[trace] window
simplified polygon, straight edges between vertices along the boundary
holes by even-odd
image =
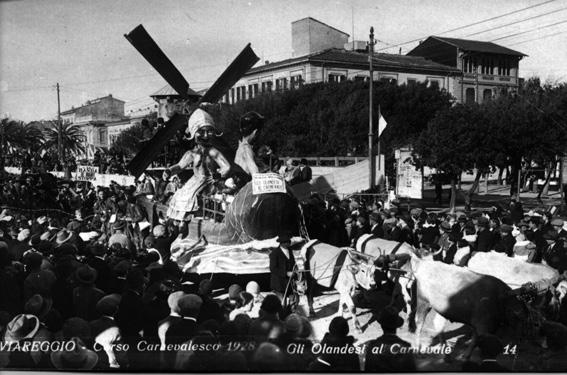
[[[232,88],[230,91],[230,96],[231,98],[230,103],[234,103],[235,101],[235,88]]]
[[[258,83],[256,83],[248,85],[248,99],[256,97],[258,94],[259,87]]]
[[[490,101],[492,98],[492,90],[490,89],[484,89],[483,92],[483,102]]]
[[[473,88],[467,88],[465,92],[465,103],[467,104],[471,104],[476,102],[475,97],[475,89]]]
[[[427,79],[428,85],[428,87],[430,87],[438,89],[438,90],[441,89],[441,81],[437,79],[433,79],[429,78]]]
[[[281,79],[276,79],[276,91],[280,91],[287,90],[287,78],[279,78]]]
[[[476,65],[477,63],[476,58],[468,57],[467,57],[463,59],[463,69],[465,73],[476,73]]]
[[[341,74],[332,73],[328,75],[328,82],[333,83],[338,83],[344,81],[346,78],[346,76]]]
[[[354,81],[359,82],[363,82],[368,78],[365,76],[358,75],[354,77]]]
[[[503,59],[505,60],[500,60],[498,65],[498,74],[504,76],[510,76],[511,64],[509,60],[507,60]]]
[[[494,59],[486,57],[487,58],[483,58],[481,64],[481,73],[484,74],[489,75],[493,75],[494,73]]]
[[[265,81],[261,83],[261,89],[262,93],[269,92],[273,91],[272,90],[272,86],[273,82],[271,81]]]
[[[413,78],[408,78],[407,80],[407,84],[408,86],[417,84],[417,79]]]
[[[290,78],[290,87],[293,89],[300,88],[303,82],[302,75],[295,75]]]

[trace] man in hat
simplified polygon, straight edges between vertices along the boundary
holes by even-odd
[[[514,255],[514,245],[516,244],[516,240],[512,235],[512,231],[513,229],[511,225],[505,224],[500,225],[500,240],[496,244],[494,250],[498,252],[504,253],[511,257]]]
[[[567,247],[567,231],[563,228],[564,226],[564,220],[560,218],[555,218],[551,221],[551,225],[554,230],[558,232],[558,238],[563,241],[563,245]]]
[[[121,221],[116,221],[113,225],[112,230],[113,228],[114,234],[109,238],[108,245],[110,247],[116,243],[120,244],[123,249],[133,250],[133,245],[130,239],[125,233],[126,225],[125,221],[119,220]]]
[[[398,372],[412,372],[416,371],[415,359],[412,354],[402,354],[399,348],[410,348],[411,344],[401,339],[396,333],[397,329],[403,325],[404,321],[399,315],[398,311],[393,306],[388,306],[379,314],[378,321],[384,334],[368,343],[366,352],[365,371],[368,372],[387,373]]]
[[[11,246],[9,250],[12,260],[20,262],[22,259],[24,253],[31,248],[29,241],[31,237],[31,232],[29,228],[24,228],[18,233],[17,238],[18,243],[14,246]]]
[[[24,282],[24,299],[27,300],[36,294],[48,297],[52,295],[52,289],[57,279],[56,275],[50,269],[41,269],[44,259],[44,257],[38,252],[31,252],[26,258],[26,268],[29,273]]]
[[[493,233],[489,229],[489,220],[485,216],[481,216],[477,219],[476,230],[477,232],[476,251],[481,252],[488,252],[492,250],[494,245],[494,237]]]
[[[269,256],[270,274],[270,287],[281,300],[285,302],[285,298],[292,291],[291,281],[292,273],[295,262],[293,252],[290,248],[291,244],[291,237],[289,233],[284,233],[278,237],[279,246],[271,251]]]
[[[109,294],[100,299],[96,304],[96,308],[101,316],[97,319],[90,322],[91,333],[96,344],[103,348],[105,355],[99,352],[99,364],[97,367],[108,369],[109,368],[118,368],[125,367],[127,360],[122,352],[113,350],[122,342],[120,329],[116,323],[114,318],[118,310],[121,299],[121,295],[117,294]]]
[[[99,316],[96,309],[96,305],[101,298],[106,294],[103,291],[95,287],[95,282],[97,278],[97,271],[93,268],[87,265],[83,265],[76,270],[75,277],[78,286],[73,289],[73,303],[75,316],[89,321],[93,320]]]
[[[528,228],[525,232],[526,239],[535,244],[536,246],[535,255],[532,261],[537,263],[541,262],[544,253],[548,245],[545,238],[544,239],[545,233],[541,229],[542,222],[540,217],[536,216],[531,216],[533,217],[529,217]]]
[[[561,274],[567,270],[567,252],[563,246],[563,241],[559,239],[557,231],[553,230],[544,234],[543,237],[546,241],[548,245],[544,251],[542,257],[546,264],[558,270],[559,273]]]
[[[401,213],[396,214],[396,226],[392,229],[391,236],[391,241],[401,242],[405,242],[411,245],[414,245],[412,229],[409,226],[412,221],[411,217],[409,215]]]
[[[92,370],[98,362],[98,357],[97,353],[87,348],[81,339],[75,337],[70,340],[74,345],[69,345],[68,350],[65,346],[65,350],[55,351],[51,353],[51,361],[54,367],[59,370]]]
[[[181,344],[191,339],[196,333],[198,324],[197,319],[199,315],[202,304],[202,299],[198,296],[194,294],[189,294],[181,297],[178,302],[179,315],[181,315],[181,320],[173,321],[166,333],[166,345],[173,344]]]
[[[299,163],[299,176],[300,182],[310,182],[312,178],[312,170],[308,164],[306,159],[302,158]]]
[[[439,233],[440,235],[437,244],[440,250],[437,255],[434,255],[434,260],[442,261],[453,244],[451,240],[451,224],[447,221],[442,221],[439,226]]]
[[[108,249],[104,244],[95,243],[87,246],[87,251],[90,253],[87,257],[86,262],[89,266],[96,270],[98,276],[95,285],[98,288],[107,293],[110,292],[111,286],[112,281],[114,276],[111,267],[109,263],[106,259],[106,254],[108,253]]]

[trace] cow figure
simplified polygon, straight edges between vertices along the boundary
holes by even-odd
[[[381,267],[390,266],[394,269],[389,268],[388,276],[395,284],[394,294],[392,297],[392,301],[396,300],[397,296],[401,294],[405,303],[406,313],[410,316],[412,307],[410,293],[413,280],[405,276],[403,272],[398,272],[394,270],[399,268],[409,260],[410,254],[417,252],[412,246],[404,242],[392,241],[377,237],[371,234],[363,234],[357,241],[356,246],[356,250],[369,256],[376,260],[375,264]]]
[[[307,284],[307,294],[310,314],[314,312],[313,307],[313,292],[317,284],[324,287],[336,289],[340,296],[338,313],[342,313],[344,305],[350,311],[356,331],[361,333],[362,329],[356,315],[356,308],[352,298],[357,287],[360,286],[366,289],[372,289],[375,285],[374,273],[376,269],[372,258],[348,248],[341,248],[318,241],[312,240],[303,245],[299,255],[304,259]]]
[[[410,330],[417,326],[419,340],[424,323],[428,314],[432,309],[442,317],[450,321],[462,323],[473,328],[471,343],[464,356],[469,358],[476,344],[478,335],[487,334],[494,334],[501,337],[512,338],[520,340],[528,336],[526,328],[530,329],[534,332],[539,332],[539,326],[541,322],[531,316],[526,304],[516,297],[509,286],[502,281],[492,276],[478,274],[466,268],[431,260],[420,259],[417,255],[411,253],[411,259],[405,266],[415,279],[412,291],[413,314],[409,318],[418,324],[410,324]],[[533,327],[525,327],[526,322]]]

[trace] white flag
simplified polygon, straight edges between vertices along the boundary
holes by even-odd
[[[387,123],[384,117],[379,112],[378,130],[378,137],[380,137],[382,133],[385,129],[387,125]]]

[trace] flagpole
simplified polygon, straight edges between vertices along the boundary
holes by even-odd
[[[382,118],[380,107],[380,104],[378,107],[378,122],[377,143],[377,150],[378,162],[378,166],[377,170],[381,172],[381,161],[380,142],[380,138],[381,134],[380,129],[380,125]],[[377,177],[378,182],[380,182],[380,172]]]

